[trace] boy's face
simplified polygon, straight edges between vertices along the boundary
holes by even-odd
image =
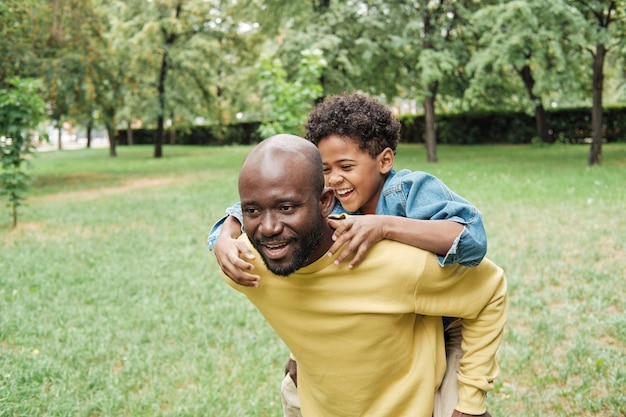
[[[359,211],[363,214],[375,214],[378,198],[387,174],[393,166],[393,151],[388,148],[374,159],[367,152],[360,149],[356,141],[336,135],[332,135],[319,141],[318,146],[322,159],[324,168],[324,174],[326,186],[333,188],[335,196],[349,213]]]

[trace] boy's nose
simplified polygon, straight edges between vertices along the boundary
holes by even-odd
[[[339,175],[331,174],[328,177],[328,185],[332,187],[334,187],[342,182],[342,177]]]

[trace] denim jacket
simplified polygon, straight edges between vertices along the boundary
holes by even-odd
[[[438,178],[425,172],[404,169],[398,172],[391,170],[383,186],[376,210],[376,214],[392,215],[424,220],[452,220],[465,226],[445,256],[438,255],[439,263],[443,266],[457,263],[466,266],[475,266],[479,264],[487,252],[487,240],[481,214],[475,206],[452,191]],[[222,224],[228,215],[233,215],[243,225],[242,212],[240,203],[236,203],[226,210],[227,215],[214,224],[208,237],[208,247],[212,250],[220,233]],[[331,214],[338,214],[347,213],[337,199]]]

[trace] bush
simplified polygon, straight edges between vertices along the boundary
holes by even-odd
[[[24,166],[27,161],[27,157],[32,153],[33,147],[30,134],[45,117],[46,106],[43,100],[38,96],[38,83],[32,79],[21,79],[15,78],[8,81],[6,88],[0,88],[0,162],[2,170],[0,177],[0,195],[5,195],[8,199],[7,205],[11,211],[13,222],[13,227],[17,227],[18,209],[24,199],[24,195],[30,183],[30,177],[24,171]]]
[[[481,113],[447,114],[437,115],[436,120],[438,143],[443,144],[486,144],[491,143],[524,144],[531,143],[537,135],[535,117],[519,112],[485,112]],[[571,109],[551,109],[547,111],[550,133],[558,143],[585,143],[589,141],[592,135],[591,122],[591,110],[587,108],[575,108]],[[606,107],[603,115],[604,125],[604,135],[606,142],[626,142],[626,107]],[[406,115],[398,117],[402,123],[401,142],[410,143],[422,143],[424,135],[424,115]]]
[[[436,125],[439,144],[530,144],[537,136],[535,117],[519,112],[476,112],[460,114],[441,114],[436,116]],[[176,144],[191,145],[214,145],[255,144],[262,140],[258,130],[261,122],[246,122],[227,125],[195,126],[184,132],[176,132]],[[587,108],[575,108],[571,109],[552,109],[547,112],[552,135],[557,143],[586,143],[591,137],[591,110]],[[626,142],[626,107],[606,107],[604,111],[605,138],[606,142]],[[400,141],[404,143],[423,143],[424,131],[424,115],[403,115],[398,117],[402,125]],[[154,129],[134,129],[133,138],[135,144],[153,144],[155,133]],[[120,129],[116,138],[118,144],[127,146],[126,129]]]
[[[217,125],[208,126],[204,125],[194,126],[185,131],[180,132],[176,132],[175,144],[190,145],[231,145],[240,144],[244,145],[249,144],[258,143],[261,139],[257,131],[260,124],[259,122],[247,122],[221,126]],[[133,144],[154,144],[154,139],[156,132],[154,129],[133,129]],[[127,134],[127,129],[119,129],[116,138],[117,143],[121,145],[128,145]],[[169,137],[168,131],[165,138]]]

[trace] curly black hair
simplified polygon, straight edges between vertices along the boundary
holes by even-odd
[[[379,101],[363,93],[344,93],[340,95],[329,96],[313,108],[304,127],[306,132],[305,138],[317,146],[322,139],[335,135],[353,140],[358,143],[360,149],[368,153],[374,158],[389,146],[395,153],[399,138],[401,125],[390,109]]]

